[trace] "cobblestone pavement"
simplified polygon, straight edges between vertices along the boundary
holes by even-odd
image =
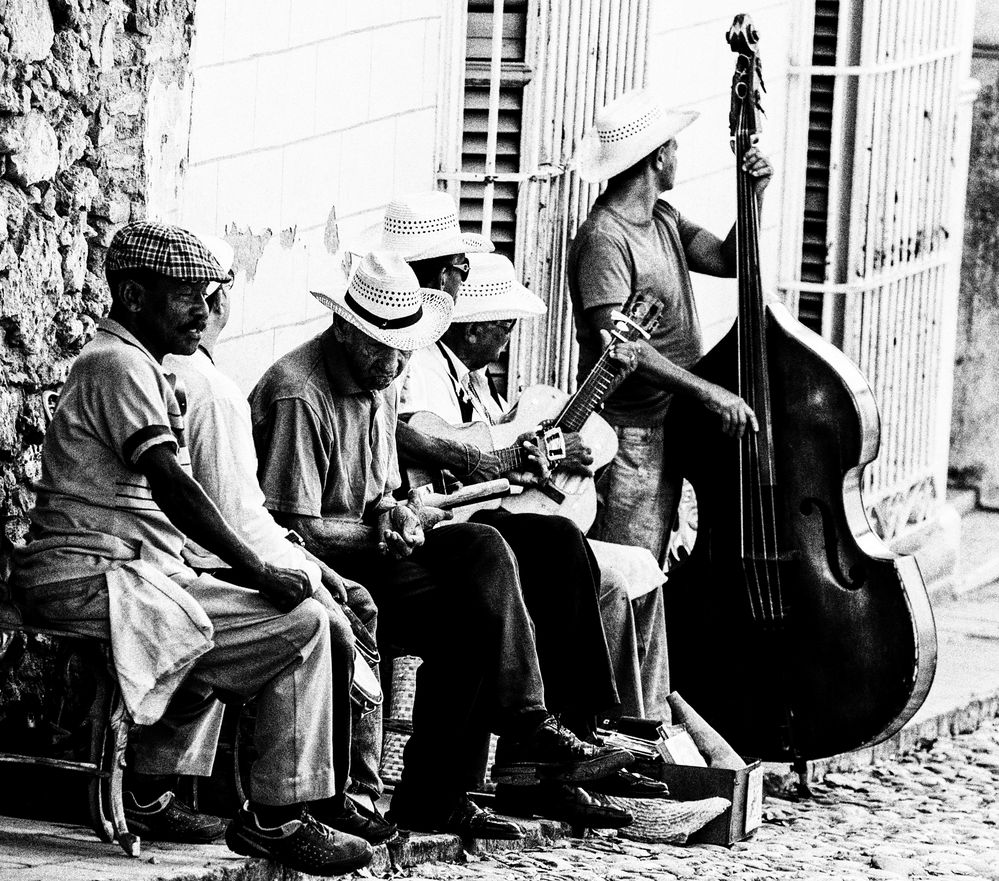
[[[792,801],[768,797],[764,804],[764,822],[753,838],[732,847],[647,845],[616,837],[591,837],[583,841],[567,839],[544,851],[503,852],[469,857],[469,864],[422,866],[412,871],[412,878],[481,881],[623,881],[689,879],[730,879],[736,881],[790,881],[922,878],[999,881],[999,719],[975,733],[937,742],[894,762],[855,773],[829,775],[824,783],[813,785],[813,800]]]

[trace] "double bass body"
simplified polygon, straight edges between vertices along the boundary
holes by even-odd
[[[881,431],[872,392],[857,368],[837,349],[796,321],[779,305],[764,308],[772,408],[770,417],[776,476],[773,506],[777,553],[765,564],[767,589],[748,574],[741,535],[739,440],[722,435],[717,419],[692,400],[675,397],[667,417],[669,452],[696,492],[699,533],[690,557],[671,571],[665,590],[672,685],[743,754],[783,762],[828,756],[885,739],[899,729],[921,705],[933,679],[936,654],[935,628],[925,589],[914,559],[893,555],[870,529],[859,494],[863,467],[876,456]],[[738,392],[736,326],[702,359],[695,371],[708,380]]]

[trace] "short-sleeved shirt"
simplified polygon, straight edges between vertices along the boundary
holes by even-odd
[[[183,384],[187,394],[186,432],[193,475],[219,509],[224,519],[264,560],[279,565],[293,565],[301,550],[287,541],[288,531],[277,524],[265,506],[265,499],[257,481],[257,459],[252,438],[250,409],[246,399],[232,380],[218,369],[205,351],[200,349],[189,357],[167,356],[163,363]],[[187,559],[196,569],[213,569],[227,567],[224,562],[189,539],[184,553]]]
[[[259,461],[258,476],[269,510],[293,515],[367,521],[390,501],[388,497],[400,484],[395,438],[398,392],[394,383],[383,391],[362,390],[350,374],[346,354],[331,328],[279,359],[267,370],[250,395],[253,435]]]
[[[136,468],[141,455],[153,447],[165,444],[176,451],[183,467],[191,468],[184,433],[183,395],[175,391],[175,378],[167,373],[144,346],[119,323],[106,318],[73,364],[45,437],[42,452],[42,473],[30,519],[29,544],[16,552],[17,583],[24,588],[79,577],[82,567],[96,573],[114,568],[117,560],[143,558],[165,561],[168,568],[178,568],[185,538],[154,502],[147,478]]]
[[[684,218],[663,199],[656,203],[651,220],[645,223],[630,221],[600,199],[595,204],[573,241],[568,254],[568,286],[574,310],[579,346],[579,377],[584,379],[600,355],[600,335],[586,313],[596,307],[623,304],[634,291],[646,291],[662,301],[665,310],[650,343],[660,354],[684,369],[693,366],[702,355],[702,336],[684,249],[702,229]],[[633,374],[610,396],[602,413],[610,422],[621,425],[650,425],[663,420],[672,394],[644,378]]]

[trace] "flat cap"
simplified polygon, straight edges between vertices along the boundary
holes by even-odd
[[[181,227],[150,221],[140,221],[128,224],[116,232],[106,253],[106,270],[111,271],[138,269],[149,270],[170,278],[191,282],[223,282],[229,277],[199,238]]]

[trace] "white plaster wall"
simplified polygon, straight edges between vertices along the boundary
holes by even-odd
[[[222,235],[235,244],[237,253],[232,318],[219,346],[216,360],[247,392],[276,358],[325,327],[329,314],[308,292],[338,283],[329,256],[336,246],[376,220],[394,194],[430,188],[433,182],[441,16],[445,0],[199,0],[196,6],[190,146],[180,212],[181,223],[193,229]]]
[[[735,15],[748,10],[744,0],[703,0],[697,3],[679,3],[672,0],[652,0],[650,7],[649,86],[662,90],[670,105],[700,111],[700,118],[678,136],[678,177],[670,199],[683,214],[723,238],[735,220],[736,195],[735,161],[729,145],[728,117],[731,79],[736,57],[724,39]],[[775,176],[767,190],[760,236],[761,263],[765,288],[775,292],[782,183],[780,163],[786,136],[785,116],[787,68],[795,3],[784,0],[756,5],[749,11],[761,36],[759,50],[767,90],[762,99],[765,115],[759,144],[775,166]],[[736,306],[736,282],[697,275],[692,276],[707,346],[718,340],[734,319]]]

